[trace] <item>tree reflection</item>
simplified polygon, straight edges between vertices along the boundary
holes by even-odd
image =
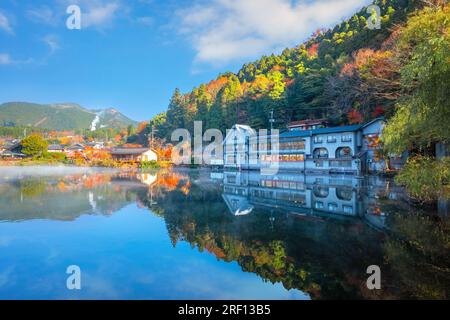
[[[341,190],[352,190],[352,193],[339,192],[335,187],[323,184],[323,189],[335,190],[343,200],[357,199],[359,212],[372,212],[372,222],[382,214],[383,222],[374,228],[369,225],[367,216],[355,214],[347,217],[337,214],[327,214],[324,210],[316,214],[302,214],[301,210],[295,211],[295,206],[305,209],[305,202],[290,202],[285,206],[286,198],[253,201],[254,208],[249,214],[238,216],[231,215],[222,195],[225,188],[221,183],[215,182],[199,173],[164,170],[147,176],[127,172],[75,175],[58,178],[17,180],[0,185],[0,220],[14,221],[28,219],[40,219],[73,220],[83,214],[110,214],[135,201],[139,207],[148,207],[152,213],[164,219],[171,242],[175,248],[179,242],[186,242],[198,251],[214,255],[218,260],[238,263],[244,272],[251,272],[272,283],[280,283],[287,289],[297,289],[307,293],[314,299],[355,298],[373,299],[418,298],[448,298],[450,285],[450,221],[446,219],[417,213],[409,206],[400,200],[402,194],[395,188],[388,188],[384,194],[375,193],[378,189],[365,188],[366,195],[349,186]],[[371,291],[366,288],[367,267],[374,264],[380,266],[382,271],[382,289]],[[308,192],[307,183],[291,192]],[[390,212],[405,212],[402,214],[387,214]]]
[[[153,195],[157,200],[157,204],[150,206],[151,210],[164,218],[171,241],[175,247],[180,240],[190,243],[192,248],[212,254],[219,260],[238,263],[243,271],[256,273],[263,279],[272,283],[282,283],[286,289],[298,289],[309,294],[313,299],[352,298],[377,299],[414,298],[448,298],[449,278],[449,224],[441,221],[436,225],[436,220],[419,216],[392,216],[388,221],[389,233],[373,229],[360,219],[341,219],[335,216],[299,216],[284,210],[272,210],[259,206],[250,215],[235,217],[230,215],[221,195],[223,188],[219,185],[206,185],[202,182],[196,184],[189,175],[178,176],[161,178],[163,182]],[[371,291],[366,288],[367,267],[373,264],[379,265],[382,271],[383,283],[382,289]],[[182,189],[189,185],[189,194]],[[384,210],[383,203],[378,203],[380,210]],[[140,199],[144,204],[149,199]]]
[[[450,223],[448,219],[444,219],[416,214],[396,214],[391,217],[389,224],[393,233],[384,244],[384,248],[386,255],[386,259],[395,273],[396,279],[399,283],[399,290],[404,294],[414,298],[425,299],[448,299],[450,287]]]

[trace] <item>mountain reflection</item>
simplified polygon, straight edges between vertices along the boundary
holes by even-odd
[[[282,283],[286,289],[297,289],[307,293],[314,299],[347,298],[448,298],[450,286],[450,225],[448,219],[432,212],[432,207],[426,215],[411,207],[402,189],[387,180],[377,177],[361,179],[343,176],[309,176],[290,174],[263,176],[253,172],[238,172],[178,171],[163,170],[150,173],[124,172],[100,172],[78,173],[63,176],[11,177],[0,181],[0,221],[17,221],[33,219],[73,220],[85,214],[109,215],[134,202],[164,219],[169,236],[174,247],[182,240],[201,252],[207,252],[226,262],[236,261],[245,272],[257,273],[265,282]],[[366,288],[367,266],[380,265],[382,272],[382,290],[371,291]]]

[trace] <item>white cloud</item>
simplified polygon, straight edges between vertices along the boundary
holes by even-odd
[[[370,0],[319,0],[313,1],[301,0],[297,1],[285,0],[211,0],[207,1],[198,1],[196,5],[178,11],[177,15],[180,25],[176,27],[181,34],[191,41],[196,52],[196,62],[222,64],[234,60],[257,57],[262,54],[267,54],[285,47],[290,47],[300,43],[319,28],[326,27],[338,22],[370,2]]]
[[[10,24],[9,20],[6,16],[6,15],[1,12],[0,13],[0,29],[1,29],[10,34],[13,34],[14,32]]]
[[[52,54],[60,48],[59,42],[57,36],[52,34],[48,34],[50,35],[46,35],[43,39],[44,43],[46,43],[48,46],[50,50],[50,54]]]
[[[120,1],[94,0],[79,0],[75,1],[71,0],[67,0],[67,4],[76,4],[80,7],[81,11],[81,22],[82,28],[93,27],[100,28],[109,27],[118,14],[121,7]]]
[[[4,65],[11,64],[12,62],[11,58],[10,58],[9,54],[1,53],[0,54],[0,65]]]
[[[54,11],[50,8],[46,6],[44,6],[37,8],[29,9],[26,13],[29,19],[35,22],[46,24],[51,26],[55,26],[58,24],[59,20],[57,16]]]
[[[91,6],[86,13],[82,12],[82,27],[98,26],[104,26],[110,24],[116,15],[119,8],[119,3],[108,3],[95,6]]]
[[[30,63],[34,60],[31,59],[23,60],[16,60],[12,58],[11,57],[9,54],[5,53],[0,53],[0,65],[8,65],[21,64],[25,64]]]
[[[145,26],[150,26],[154,25],[154,21],[153,17],[147,16],[144,16],[136,18],[136,21],[140,24],[144,25]]]
[[[113,22],[122,11],[126,11],[125,7],[122,4],[122,0],[58,0],[60,4],[66,8],[70,5],[78,5],[81,10],[81,25],[82,29],[91,27],[99,29],[103,29],[111,26]],[[64,16],[68,18],[68,15]]]

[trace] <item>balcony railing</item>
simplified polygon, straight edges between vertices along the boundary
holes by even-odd
[[[329,163],[330,167],[344,167],[349,168],[347,167],[352,167],[352,161],[350,160],[330,160]]]

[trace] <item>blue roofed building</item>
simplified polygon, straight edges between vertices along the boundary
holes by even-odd
[[[385,122],[383,118],[377,118],[367,123],[354,125],[334,127],[324,127],[321,120],[320,127],[313,129],[301,129],[310,127],[300,125],[288,126],[289,130],[276,135],[257,135],[254,131],[248,130],[236,132],[232,141],[225,140],[225,144],[229,146],[224,150],[225,167],[231,168],[233,167],[245,170],[259,169],[276,165],[281,170],[310,173],[339,173],[362,174],[372,172],[381,172],[385,170],[385,161],[379,157],[379,142]],[[246,135],[236,140],[235,136]],[[236,159],[241,161],[229,161],[229,159]],[[278,139],[278,146],[274,145]],[[236,153],[240,154],[238,158]]]

